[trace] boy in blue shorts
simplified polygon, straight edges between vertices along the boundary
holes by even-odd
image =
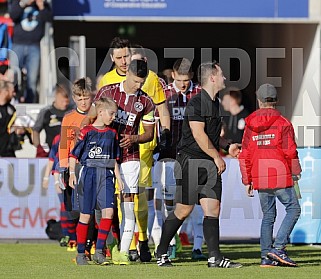
[[[110,98],[102,98],[95,102],[97,117],[93,124],[85,127],[81,130],[78,140],[74,148],[70,153],[69,162],[70,173],[69,184],[74,190],[76,186],[79,197],[80,217],[77,229],[78,254],[76,260],[77,265],[87,265],[88,263],[85,254],[85,247],[88,230],[88,224],[93,213],[96,208],[102,210],[102,217],[99,227],[95,253],[92,260],[97,264],[104,265],[109,264],[102,250],[105,243],[112,224],[114,202],[115,180],[116,176],[121,191],[124,187],[119,172],[117,160],[120,156],[119,151],[117,131],[108,126],[114,121],[117,110],[117,104]],[[75,169],[77,159],[82,166],[80,171],[78,181],[75,175]]]

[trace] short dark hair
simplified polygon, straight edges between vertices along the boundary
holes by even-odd
[[[146,53],[144,48],[140,45],[136,44],[132,44],[131,47],[131,54],[133,55],[138,54],[142,56],[143,58],[146,57]]]
[[[143,60],[137,60],[135,59],[130,62],[128,69],[128,71],[132,72],[135,76],[142,78],[144,78],[148,75],[148,71],[149,71],[147,66],[147,62]]]
[[[199,65],[197,73],[198,79],[198,81],[200,85],[204,85],[207,81],[208,78],[210,74],[216,74],[218,71],[219,64],[217,61],[213,60],[212,62],[205,62]]]
[[[190,60],[186,58],[180,58],[176,60],[173,66],[173,70],[179,74],[180,75],[188,75],[192,74],[192,68],[191,66],[192,64]]]
[[[113,39],[110,44],[110,48],[112,49],[116,49],[129,48],[130,50],[130,44],[129,40],[123,38],[117,37],[113,38]]]

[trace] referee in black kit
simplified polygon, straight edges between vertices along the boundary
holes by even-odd
[[[182,129],[182,137],[178,147],[177,162],[175,172],[177,181],[176,204],[175,210],[166,219],[162,229],[162,234],[160,244],[157,248],[157,262],[158,266],[172,266],[167,254],[168,245],[183,222],[192,211],[195,204],[200,203],[204,213],[203,230],[208,249],[208,267],[219,268],[238,268],[242,266],[241,264],[232,262],[221,255],[219,245],[219,220],[222,185],[221,175],[225,170],[226,166],[224,161],[220,156],[218,151],[220,145],[233,156],[237,155],[238,149],[236,144],[229,145],[226,140],[220,138],[221,128],[221,119],[219,111],[219,101],[217,97],[218,92],[225,88],[225,78],[219,65],[216,61],[203,63],[199,66],[198,73],[198,78],[199,82],[202,87],[202,91],[191,99],[186,107]]]

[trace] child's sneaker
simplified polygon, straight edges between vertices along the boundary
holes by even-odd
[[[197,249],[192,251],[192,255],[191,259],[193,260],[202,261],[207,259],[205,255],[203,254],[202,253],[200,249]]]
[[[176,245],[171,245],[168,247],[168,251],[167,253],[169,257],[170,261],[171,260],[176,258]]]
[[[93,259],[94,263],[101,265],[108,265],[109,263],[108,259],[107,261],[105,256],[106,255],[104,255],[102,250],[98,250],[96,249],[94,256],[93,254]]]
[[[284,265],[292,267],[296,267],[297,265],[298,264],[287,256],[287,253],[285,249],[279,249],[273,248],[268,252],[267,256],[271,259],[279,262],[283,264]]]
[[[61,238],[60,241],[60,246],[63,247],[67,247],[69,240],[69,236],[65,236]]]
[[[280,265],[278,261],[272,260],[267,257],[263,258],[262,257],[260,267],[275,267]]]
[[[67,251],[69,252],[73,252],[77,251],[77,244],[75,240],[70,240],[67,247]]]
[[[79,265],[88,265],[88,262],[86,257],[84,253],[79,253],[78,255],[77,253],[76,260],[76,264]]]
[[[224,258],[217,260],[216,261],[215,257],[212,257],[208,259],[208,267],[211,268],[240,268],[243,266],[239,263],[236,263],[232,262],[227,258],[222,257]]]
[[[143,262],[150,262],[152,257],[150,251],[148,244],[148,243],[147,239],[146,241],[139,241],[139,247],[140,261]]]

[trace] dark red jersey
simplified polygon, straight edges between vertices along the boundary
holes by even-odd
[[[97,100],[103,97],[109,97],[113,99],[118,106],[118,111],[115,120],[111,126],[118,132],[120,139],[122,134],[137,135],[139,131],[139,125],[140,121],[147,124],[153,124],[155,120],[154,119],[154,113],[155,107],[153,102],[149,96],[141,90],[139,90],[134,94],[128,94],[124,91],[123,82],[120,83],[103,86],[96,95],[95,100]],[[122,162],[139,160],[139,145],[135,143],[132,147],[128,148],[123,148],[122,153]]]
[[[172,154],[171,158],[176,158],[177,145],[181,137],[182,127],[184,117],[185,109],[189,100],[201,91],[201,87],[191,82],[190,87],[185,93],[180,92],[173,82],[165,87],[166,102],[170,115],[171,119],[172,147],[171,154]]]

